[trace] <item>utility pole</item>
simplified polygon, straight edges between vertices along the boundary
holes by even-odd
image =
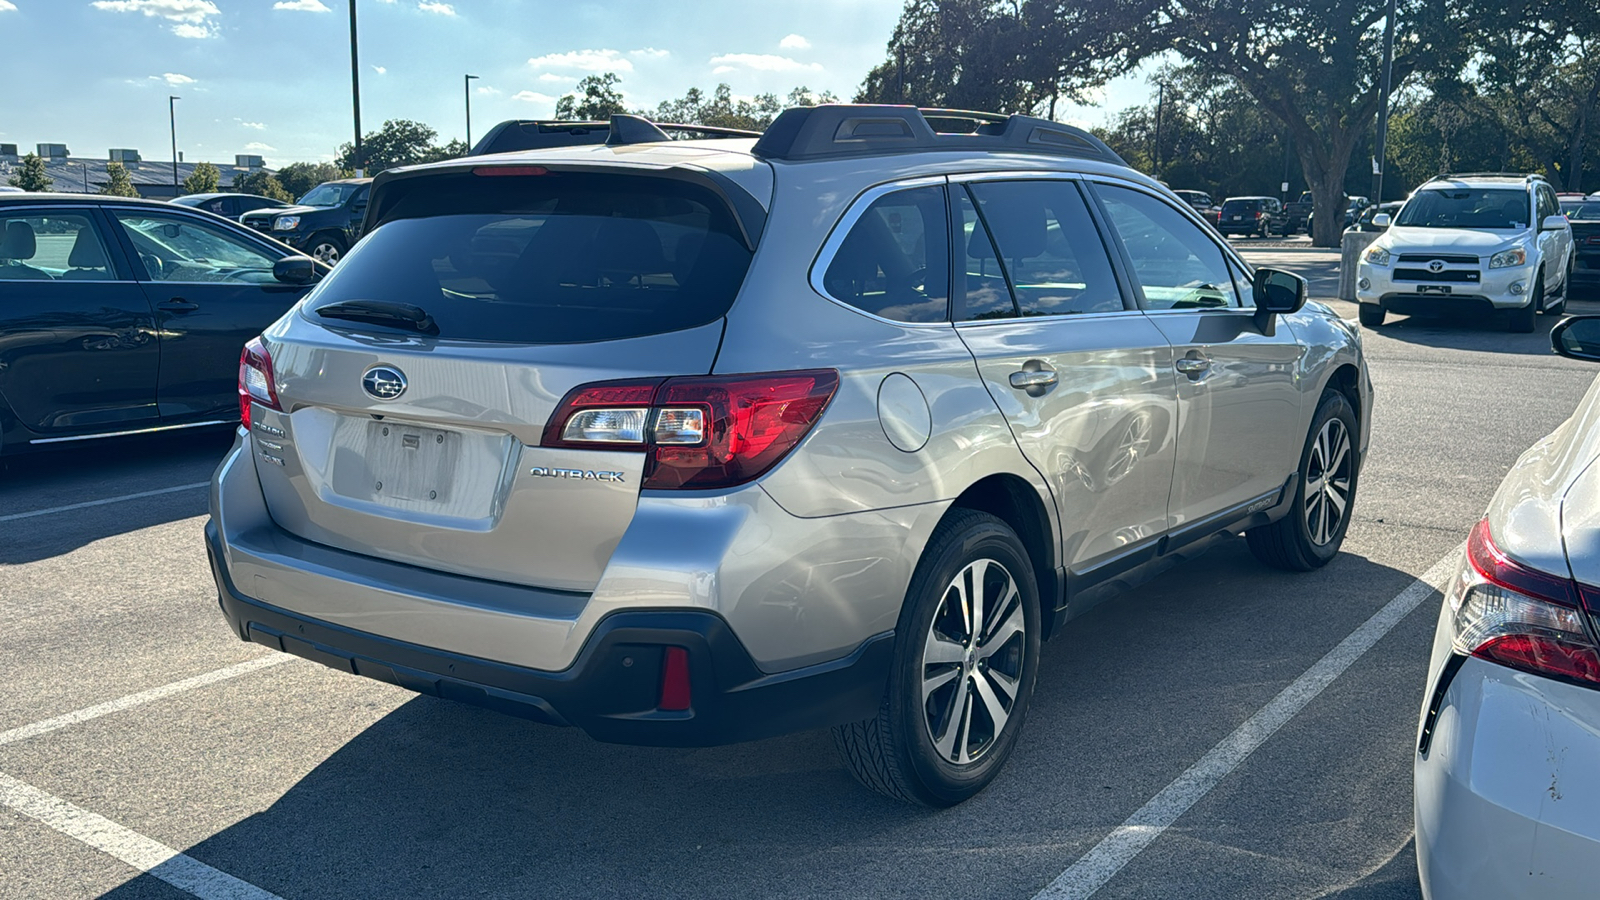
[[[466,143],[469,153],[472,147],[471,130],[470,80],[478,80],[479,76],[468,74],[464,76],[464,86],[466,121]]]
[[[354,131],[353,156],[354,168],[358,176],[364,175],[364,158],[362,148],[360,113],[359,68],[357,38],[357,19],[356,0],[349,0],[350,45],[351,49],[352,84]]]
[[[1154,148],[1152,153],[1154,170],[1151,177],[1160,180],[1162,132],[1164,103],[1165,81],[1160,81],[1158,85],[1158,103],[1156,113]]]
[[[175,96],[169,95],[169,124],[171,133],[172,159],[172,174],[175,197],[179,189],[178,160],[175,133],[175,101],[182,98]]]
[[[1371,202],[1382,203],[1383,178],[1386,161],[1386,148],[1392,75],[1393,46],[1396,27],[1396,0],[1389,0],[1385,28],[1380,97],[1373,162],[1373,174]]]
[[[903,104],[906,103],[905,72],[905,51],[903,46],[897,48],[897,56],[896,79],[897,85],[896,98],[896,102]]]

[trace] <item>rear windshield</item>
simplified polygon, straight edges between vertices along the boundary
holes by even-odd
[[[706,324],[728,312],[752,258],[724,201],[711,190],[689,182],[655,176],[584,173],[551,173],[531,176],[487,177],[465,174],[439,176],[410,187],[383,224],[365,238],[320,285],[307,305],[308,314],[341,302],[372,300],[409,304],[432,316],[442,339],[546,344],[602,341],[669,332]],[[388,334],[395,329],[379,324],[321,317],[322,325]]]
[[[1600,202],[1578,203],[1571,206],[1563,206],[1564,211],[1571,221],[1593,221],[1600,220]]]
[[[1437,189],[1417,192],[1400,212],[1395,224],[1412,227],[1491,229],[1517,229],[1529,227],[1531,206],[1527,191],[1519,189]]]
[[[1226,200],[1222,207],[1222,212],[1247,211],[1254,211],[1262,207],[1262,201],[1258,200]]]

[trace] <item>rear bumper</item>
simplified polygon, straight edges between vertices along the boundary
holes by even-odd
[[[723,619],[714,613],[682,610],[620,612],[609,615],[593,630],[574,664],[559,673],[536,670],[416,645],[330,624],[283,610],[240,593],[221,564],[222,544],[215,522],[206,524],[206,541],[223,614],[238,637],[338,669],[437,697],[471,704],[549,724],[577,726],[599,741],[668,746],[704,746],[740,742],[865,719],[876,715],[886,683],[893,647],[893,632],[875,635],[843,658],[776,674],[764,674]],[[658,709],[665,648],[684,647],[689,657],[691,707],[680,712]]]
[[[1500,900],[1592,896],[1600,879],[1600,736],[1600,691],[1527,674],[1469,657],[1450,681],[1426,751],[1415,756],[1415,817],[1417,858],[1424,896],[1436,900]],[[1441,676],[1437,650],[1432,680]]]

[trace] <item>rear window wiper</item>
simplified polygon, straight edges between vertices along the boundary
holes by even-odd
[[[439,335],[439,329],[433,317],[420,307],[405,303],[377,300],[354,300],[334,303],[314,310],[320,317],[349,320],[410,329],[432,336]]]

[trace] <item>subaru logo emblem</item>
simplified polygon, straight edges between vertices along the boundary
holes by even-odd
[[[1446,264],[1441,260],[1432,260],[1428,265],[1429,272],[1438,273],[1444,270]]]
[[[368,369],[362,377],[362,386],[366,393],[376,399],[385,401],[394,400],[403,395],[407,388],[406,377],[396,368],[380,365]]]

